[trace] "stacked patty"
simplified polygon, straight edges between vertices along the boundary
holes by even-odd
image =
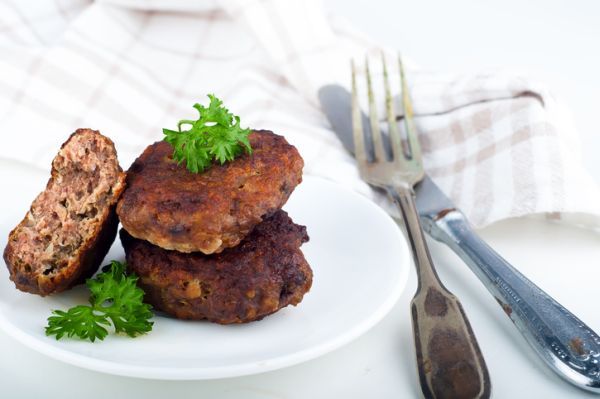
[[[140,277],[140,283],[147,293],[146,300],[158,309],[178,318],[189,319],[205,319],[223,324],[247,322],[260,319],[290,304],[297,305],[312,285],[312,272],[299,247],[308,240],[305,227],[296,225],[281,208],[302,178],[303,161],[296,149],[281,136],[265,130],[252,132],[249,138],[253,151],[222,165],[215,164],[202,173],[194,174],[172,159],[173,147],[164,141],[151,144],[127,171],[127,187],[117,206],[117,212],[124,228],[121,237],[126,253],[128,267]]]

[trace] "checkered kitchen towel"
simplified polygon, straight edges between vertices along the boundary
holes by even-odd
[[[162,139],[161,127],[174,127],[177,120],[194,115],[192,103],[206,101],[205,94],[215,92],[248,127],[270,129],[283,135],[298,147],[306,162],[305,173],[323,176],[370,196],[391,211],[393,207],[359,179],[353,160],[345,153],[318,106],[315,93],[320,85],[332,82],[349,83],[349,58],[379,53],[379,47],[336,18],[327,18],[317,0],[196,1],[186,0],[57,0],[41,2],[6,0],[0,3],[0,157],[31,163],[48,170],[52,158],[69,133],[80,127],[99,129],[114,140],[122,163],[126,168],[148,143]],[[408,74],[425,156],[425,165],[432,177],[478,227],[501,219],[530,214],[579,215],[578,221],[597,223],[600,212],[600,191],[583,168],[578,155],[576,134],[563,108],[546,90],[530,81],[500,73],[452,76],[409,68]]]

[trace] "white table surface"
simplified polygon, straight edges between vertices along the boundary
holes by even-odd
[[[600,3],[588,1],[506,1],[494,4],[466,0],[407,2],[326,0],[328,9],[352,19],[361,29],[380,41],[398,48],[428,69],[477,69],[481,67],[522,67],[544,78],[571,106],[584,143],[584,159],[590,172],[600,181],[600,161],[595,154],[600,138],[596,131],[595,115],[600,89],[600,55],[598,51]],[[418,397],[408,304],[416,288],[416,277],[412,268],[407,289],[391,313],[380,323],[353,343],[320,358],[292,367],[260,375],[221,380],[180,382],[144,380],[112,376],[77,368],[40,355],[0,332],[0,397],[5,398],[122,398],[218,398],[401,398]],[[597,283],[600,279],[600,234],[596,232],[538,220],[520,219],[501,222],[481,231],[481,236],[508,260],[596,331],[600,331],[600,313],[597,308]],[[562,381],[537,359],[493,298],[462,262],[446,247],[430,240],[432,254],[442,280],[461,300],[477,336],[490,371],[494,398],[575,398],[596,397]]]

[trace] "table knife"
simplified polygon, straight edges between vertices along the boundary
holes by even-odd
[[[583,322],[518,271],[482,240],[471,227],[464,215],[427,175],[416,188],[416,203],[423,228],[432,238],[449,246],[471,269],[495,298],[503,311],[511,320],[538,356],[554,371],[560,376],[576,386],[600,394],[600,337]],[[351,109],[351,95],[344,87],[337,85],[325,85],[319,91],[319,101],[333,129],[346,149],[353,154],[353,143]],[[368,126],[368,118],[363,114],[364,126]]]

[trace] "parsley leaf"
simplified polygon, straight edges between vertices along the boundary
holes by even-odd
[[[97,339],[102,340],[108,335],[107,327],[113,326],[115,333],[122,333],[133,337],[149,332],[152,328],[153,322],[149,321],[153,316],[150,305],[142,303],[144,292],[136,286],[137,276],[125,274],[125,265],[116,261],[112,261],[109,269],[99,274],[93,279],[87,279],[86,284],[91,293],[89,301],[91,306],[83,305],[76,306],[66,311],[54,310],[48,320],[48,325],[45,330],[47,336],[55,335],[57,340],[65,336],[70,338],[75,337],[93,342]]]
[[[173,158],[180,164],[185,160],[187,169],[194,173],[202,172],[209,167],[214,160],[222,164],[233,159],[245,151],[250,154],[252,150],[250,145],[249,138],[250,129],[243,129],[240,125],[240,118],[230,113],[228,109],[224,107],[222,101],[213,95],[209,93],[210,102],[208,108],[198,103],[193,106],[200,113],[199,120],[180,120],[177,125],[179,130],[162,129],[165,136],[164,140],[171,144],[174,148]],[[182,125],[190,125],[189,130],[182,130]]]
[[[88,339],[93,342],[97,339],[103,340],[109,332],[102,325],[108,326],[110,325],[105,315],[101,315],[94,314],[94,310],[90,306],[80,305],[72,308],[67,311],[56,310],[51,313],[54,315],[48,318],[48,325],[46,328],[46,335],[56,335],[57,341],[66,335],[70,338],[76,336],[82,339]]]

